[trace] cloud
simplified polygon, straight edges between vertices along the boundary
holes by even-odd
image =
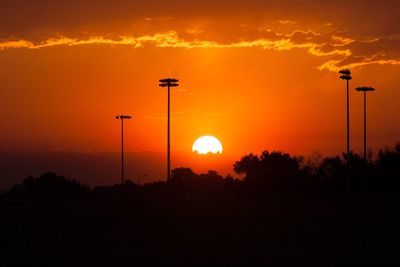
[[[326,0],[322,1],[312,0],[285,0],[276,1],[268,0],[247,0],[246,2],[234,0],[194,0],[190,1],[172,0],[149,0],[145,1],[131,0],[82,0],[78,1],[62,0],[53,1],[45,0],[28,1],[24,0],[14,0],[12,1],[0,1],[0,35],[10,33],[14,36],[20,34],[29,34],[40,29],[49,29],[53,32],[59,32],[63,29],[80,28],[89,25],[103,25],[117,21],[125,23],[139,18],[143,19],[147,18],[151,20],[158,17],[213,18],[221,18],[226,19],[227,17],[240,18],[246,16],[263,20],[268,19],[277,25],[286,26],[294,25],[300,21],[313,21],[322,25],[331,23],[344,24],[351,28],[370,31],[377,29],[381,30],[398,26],[398,20],[399,0],[354,0],[350,1],[342,0]]]
[[[310,30],[296,30],[288,34],[283,34],[268,29],[265,35],[254,39],[246,38],[248,39],[225,43],[207,39],[203,39],[183,38],[175,31],[170,31],[162,33],[156,33],[152,35],[132,36],[122,36],[114,38],[109,38],[102,36],[92,36],[85,38],[72,38],[63,36],[56,38],[49,38],[43,41],[35,42],[28,40],[7,40],[0,43],[0,50],[13,49],[43,49],[58,46],[74,46],[97,45],[122,46],[130,46],[134,48],[138,48],[149,46],[160,48],[206,49],[210,48],[219,49],[252,48],[258,48],[267,50],[282,51],[287,51],[295,49],[299,49],[307,51],[310,55],[324,58],[325,62],[319,66],[315,66],[320,70],[337,71],[343,67],[354,68],[372,64],[385,65],[400,65],[400,37],[397,35],[392,35],[388,38],[373,38],[357,40],[357,39],[339,35],[335,32],[321,33]]]
[[[330,60],[326,62],[319,67],[317,68],[320,70],[327,70],[336,72],[344,68],[354,69],[360,67],[370,65],[385,65],[400,66],[400,60],[390,59],[386,59],[384,60],[368,60],[357,62],[352,63],[344,65],[343,64],[342,65],[340,60]]]
[[[0,50],[8,49],[13,48],[29,48],[34,46],[34,44],[29,41],[23,40],[14,40],[12,41],[8,41],[0,42]]]

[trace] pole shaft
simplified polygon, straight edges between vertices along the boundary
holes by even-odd
[[[167,139],[167,181],[171,180],[170,179],[170,86],[168,83],[168,114],[167,137],[168,141]]]
[[[124,184],[124,129],[123,120],[121,117],[121,184]]]
[[[366,150],[367,142],[367,138],[366,134],[367,136],[366,130],[367,126],[366,109],[367,102],[366,99],[366,91],[364,91],[364,159],[366,162]]]
[[[364,191],[366,194],[368,190],[367,183],[367,151],[366,153],[367,145],[367,106],[367,93],[368,92],[364,91]]]
[[[347,158],[349,162],[350,148],[350,124],[349,107],[349,80],[347,80]]]

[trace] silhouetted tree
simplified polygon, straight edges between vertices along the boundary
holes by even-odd
[[[293,192],[308,191],[307,187],[315,189],[318,185],[317,181],[309,168],[301,167],[302,159],[303,158],[293,157],[289,154],[275,151],[271,152],[265,151],[259,156],[251,154],[245,156],[239,161],[234,164],[234,170],[236,173],[245,175],[245,182],[252,187],[255,188],[268,191],[280,191]]]
[[[223,176],[221,176],[218,172],[213,170],[210,170],[206,173],[200,174],[198,178],[201,180],[204,180],[208,182],[218,182],[223,180]]]
[[[179,184],[186,183],[192,181],[198,177],[198,175],[193,172],[192,169],[188,168],[176,168],[171,171],[171,177],[169,181],[167,181],[171,184]]]
[[[333,157],[328,157],[324,158],[318,168],[317,173],[320,178],[321,185],[323,192],[334,193],[339,193],[337,192],[344,193],[346,186],[347,169],[346,165],[347,163],[342,160],[338,155]]]
[[[239,160],[240,161],[235,162],[233,168],[234,172],[241,175],[245,175],[245,180],[250,181],[257,181],[262,175],[262,168],[260,160],[257,155],[255,155],[251,153],[252,154],[246,155]]]
[[[88,186],[81,184],[74,179],[70,180],[62,176],[59,176],[54,173],[49,172],[44,174],[39,177],[30,176],[23,180],[22,185],[15,187],[8,193],[13,194],[18,194],[21,196],[38,196],[43,197],[47,199],[71,199],[75,198],[80,197],[89,193],[90,189]]]
[[[221,189],[221,188],[226,181],[224,179],[218,172],[213,170],[209,170],[207,173],[203,173],[198,176],[197,180],[197,184],[202,187],[205,191],[208,191],[213,188],[217,190]]]
[[[375,174],[372,182],[376,185],[375,187],[376,191],[383,192],[388,192],[392,193],[396,192],[400,192],[400,144],[397,144],[394,148],[390,149],[380,150],[375,165]]]
[[[148,183],[141,186],[127,179],[124,184],[97,187],[91,190],[75,181],[50,173],[37,177],[30,176],[8,194],[0,197],[1,217],[0,224],[0,258],[4,266],[31,266],[33,262],[43,266],[118,265],[122,262],[126,265],[136,266],[161,264],[177,266],[209,265],[215,262],[221,265],[249,265],[249,259],[263,266],[288,265],[336,266],[347,265],[400,265],[397,249],[398,237],[398,222],[396,210],[400,203],[400,144],[393,148],[379,151],[376,161],[369,160],[370,189],[384,194],[378,197],[364,194],[341,198],[340,194],[346,192],[346,177],[351,177],[352,193],[362,192],[364,163],[363,156],[353,153],[324,158],[316,155],[308,161],[285,153],[265,151],[259,155],[250,154],[243,157],[233,165],[235,172],[245,177],[242,181],[228,175],[224,178],[214,170],[199,174],[188,168],[178,168],[171,171],[172,177],[168,181]],[[318,187],[323,194],[309,196],[309,192],[315,192]]]
[[[364,178],[365,168],[370,168],[371,165],[370,162],[365,162],[363,158],[358,154],[356,153],[350,152],[349,161],[348,159],[349,164],[348,171],[350,179],[350,190],[353,192],[361,192],[364,190],[365,184]],[[345,154],[343,154],[343,158],[346,159]]]
[[[295,157],[291,157],[288,153],[274,152],[269,153],[267,150],[261,153],[260,159],[264,172],[269,176],[276,179],[280,182],[286,182],[284,181],[294,176],[299,173],[300,167],[300,159]]]
[[[357,154],[350,151],[348,158],[346,153],[342,153],[342,157],[338,156],[331,157],[327,157],[323,159],[317,170],[317,174],[320,179],[321,186],[324,193],[344,193],[345,191],[356,192],[361,192],[363,189],[363,176],[364,160]]]

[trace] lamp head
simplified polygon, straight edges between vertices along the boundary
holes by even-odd
[[[375,91],[375,88],[371,87],[357,87],[356,90],[358,91],[367,92],[371,91]]]
[[[340,79],[346,80],[350,80],[352,79],[351,75],[351,71],[348,69],[342,69],[344,70],[340,70],[339,73],[339,74],[343,74],[340,77]]]
[[[341,78],[340,79],[346,80],[350,80],[353,78],[349,75],[343,75],[339,77]]]
[[[351,75],[351,71],[348,69],[342,69],[344,70],[340,70],[339,73],[340,74],[347,75]]]
[[[164,79],[159,80],[160,84],[158,85],[161,87],[174,87],[179,86],[178,82],[180,81],[178,79],[170,78],[166,78]]]
[[[118,115],[117,117],[116,115],[116,119],[131,119],[132,117],[133,116],[125,115]]]

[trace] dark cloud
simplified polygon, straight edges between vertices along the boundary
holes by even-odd
[[[355,67],[367,64],[387,64],[396,65],[400,64],[400,24],[397,13],[400,6],[400,2],[391,0],[381,1],[364,0],[346,1],[296,1],[292,0],[274,1],[262,1],[250,0],[245,3],[241,1],[157,1],[151,0],[143,2],[122,0],[106,1],[83,0],[78,2],[41,0],[37,1],[13,0],[0,2],[0,49],[15,48],[44,48],[56,45],[92,45],[96,44],[115,45],[128,45],[139,47],[150,44],[159,47],[194,48],[255,47],[277,50],[305,49],[314,56],[327,57],[325,62],[319,68],[334,71],[342,67]]]
[[[23,37],[42,34],[46,32],[68,32],[74,29],[92,29],[99,25],[104,25],[116,23],[124,24],[130,21],[150,17],[198,18],[243,20],[242,24],[249,20],[262,22],[283,21],[301,21],[305,23],[326,23],[331,22],[346,31],[361,34],[388,34],[399,29],[398,13],[400,2],[393,0],[362,0],[346,1],[342,0],[328,1],[307,0],[309,1],[287,0],[276,1],[268,0],[229,1],[225,0],[220,1],[210,0],[181,1],[175,0],[157,1],[153,0],[141,1],[115,0],[111,1],[87,0],[76,1],[64,0],[39,0],[35,1],[25,0],[2,0],[0,4],[0,31],[2,39],[10,36]]]

